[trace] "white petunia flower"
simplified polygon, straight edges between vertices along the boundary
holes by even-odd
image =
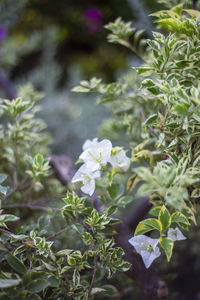
[[[174,228],[169,228],[167,235],[168,237],[169,238],[174,242],[178,240],[185,240],[186,238],[179,229],[177,226],[174,230]]]
[[[119,169],[125,172],[127,171],[130,165],[130,158],[127,157],[124,150],[121,150],[120,152],[113,156],[111,156],[110,162],[113,168]]]
[[[99,178],[100,176],[100,171],[91,172],[87,167],[85,164],[81,166],[75,174],[72,179],[72,183],[81,182],[83,183],[83,186],[81,188],[82,192],[91,196],[94,193],[95,189],[95,178]]]
[[[109,140],[105,139],[100,142],[99,142],[96,140],[91,142],[90,147],[85,150],[80,156],[79,158],[83,160],[90,171],[95,171],[100,169],[102,167],[100,166],[105,166],[110,159],[111,154],[112,144]],[[87,147],[88,143],[83,147],[85,148]]]
[[[136,252],[140,254],[147,269],[148,268],[149,268],[152,263],[156,258],[160,256],[161,253],[158,246],[157,246],[159,242],[159,239],[153,239],[144,235],[137,235],[128,240],[131,245],[135,247]]]
[[[85,150],[94,146],[98,143],[98,138],[95,138],[92,140],[87,139],[84,143],[82,147],[83,151],[85,151]]]

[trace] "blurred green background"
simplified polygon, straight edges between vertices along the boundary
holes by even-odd
[[[77,94],[70,92],[71,88],[78,84],[80,80],[88,79],[94,76],[103,78],[107,83],[115,80],[133,66],[140,63],[137,57],[121,46],[110,44],[106,41],[106,31],[103,26],[121,16],[124,21],[132,21],[136,29],[145,29],[147,37],[151,37],[151,31],[155,29],[149,14],[161,8],[155,0],[65,0],[59,1],[51,0],[0,0],[0,97],[13,98],[19,85],[31,82],[35,88],[45,94],[41,103],[42,107],[41,115],[48,125],[48,129],[52,136],[51,153],[56,154],[65,154],[76,160],[81,151],[82,143],[88,138],[92,138],[98,135],[99,129],[103,121],[111,115],[102,105],[96,105],[96,95]],[[199,226],[191,229],[190,238],[177,249],[170,265],[159,260],[158,264],[162,277],[167,280],[174,295],[183,300],[192,299],[200,300],[199,285],[199,270],[200,266],[199,249]]]
[[[135,27],[141,29],[146,29],[146,36],[151,35],[153,25],[148,15],[159,8],[157,1],[119,0],[64,0],[55,2],[54,0],[0,0],[0,92],[2,97],[12,97],[19,85],[31,82],[35,88],[43,92],[45,96],[42,102],[43,109],[41,114],[47,123],[49,130],[53,137],[52,152],[66,154],[76,159],[81,150],[81,146],[85,139],[97,136],[99,127],[104,119],[109,116],[109,112],[101,105],[96,106],[96,95],[78,95],[70,92],[71,88],[79,83],[81,79],[88,79],[94,76],[103,78],[107,83],[115,80],[134,64],[141,62],[125,48],[108,43],[106,39],[107,32],[103,26],[120,16],[126,21],[132,21]],[[5,88],[5,81],[8,86]]]

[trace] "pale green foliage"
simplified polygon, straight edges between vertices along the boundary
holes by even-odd
[[[198,11],[187,9],[191,7],[192,1],[160,1],[165,3],[170,10],[164,10],[153,14],[159,27],[171,32],[166,35],[153,31],[154,40],[147,40],[148,46],[144,59],[144,64],[136,68],[137,75],[132,76],[132,85],[130,85],[130,76],[122,78],[121,82],[104,85],[99,81],[95,87],[95,92],[100,93],[100,101],[106,104],[121,120],[127,127],[130,142],[133,147],[131,161],[141,165],[134,169],[127,185],[128,193],[136,190],[138,195],[148,195],[152,203],[158,210],[157,217],[161,211],[161,207],[165,207],[171,224],[172,220],[185,229],[187,229],[191,221],[196,222],[195,217],[198,207],[194,199],[199,199],[200,191],[199,154],[199,115],[200,109],[199,102],[200,88],[199,83],[200,75],[199,44],[200,32],[199,21],[200,15]],[[136,230],[136,234],[142,234],[155,229],[161,233],[160,244],[164,250],[168,260],[172,257],[173,242],[167,237],[162,237],[168,226],[163,226],[160,218],[144,220]],[[113,32],[109,38],[111,42],[122,44],[129,48],[129,37],[134,31],[130,23],[124,23],[120,18],[106,27]]]
[[[159,3],[165,6],[165,7],[170,9],[171,8],[179,4],[183,3],[188,7],[192,7],[192,0],[182,0],[184,1],[180,0],[158,0]]]
[[[0,276],[0,299],[33,299],[59,299],[74,299],[81,300],[95,297],[100,293],[110,296],[117,294],[115,287],[102,283],[101,278],[113,276],[117,271],[124,272],[130,268],[130,264],[123,260],[124,251],[115,245],[113,238],[107,237],[116,234],[115,225],[121,222],[116,217],[119,210],[133,200],[135,195],[148,195],[153,206],[150,214],[154,216],[139,222],[134,235],[142,234],[153,231],[159,236],[159,243],[169,262],[174,248],[174,243],[167,234],[168,230],[174,226],[178,226],[185,230],[189,228],[191,221],[196,222],[196,213],[199,209],[198,202],[200,195],[199,147],[200,125],[200,88],[199,81],[200,77],[199,42],[200,34],[199,13],[179,5],[172,9],[156,13],[157,23],[171,33],[165,35],[157,32],[153,33],[154,39],[147,41],[148,45],[143,58],[144,63],[127,74],[119,81],[107,84],[94,77],[89,81],[83,81],[72,90],[79,92],[94,92],[99,94],[99,102],[103,103],[113,111],[116,118],[105,127],[113,137],[111,129],[120,136],[119,129],[127,133],[126,138],[132,150],[132,169],[125,174],[115,169],[104,168],[96,189],[103,207],[99,212],[94,207],[91,199],[68,191],[64,198],[63,190],[57,181],[53,186],[47,156],[48,150],[47,145],[48,137],[42,132],[46,125],[35,117],[38,107],[35,103],[38,99],[38,94],[29,86],[20,90],[18,98],[12,101],[1,100],[0,107],[1,115],[5,118],[0,130],[0,158],[1,162],[0,193],[3,208],[7,203],[13,208],[23,207],[13,215],[2,212],[0,216],[0,249],[1,253],[0,260],[1,267]],[[118,19],[106,27],[111,31],[109,41],[126,46],[141,56],[138,45],[141,38],[141,32],[137,32],[130,24]],[[39,219],[23,224],[23,209],[40,209],[44,215]],[[62,230],[50,234],[52,223],[61,223]],[[11,221],[16,222],[16,229],[13,233],[7,229]],[[56,200],[56,207],[51,208],[50,202],[55,196],[64,201]],[[167,5],[178,4],[178,1],[169,1]],[[112,152],[116,154],[121,149],[116,147]],[[41,196],[44,206],[37,202]],[[62,240],[58,236],[65,233]]]

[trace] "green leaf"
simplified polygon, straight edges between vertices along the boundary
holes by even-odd
[[[151,114],[146,120],[144,124],[147,125],[149,125],[155,122],[158,116],[157,114]]]
[[[73,250],[71,249],[64,249],[59,251],[54,255],[59,256],[66,256],[70,254]]]
[[[160,241],[159,242],[161,246],[165,252],[166,256],[168,261],[170,261],[172,255],[173,245],[174,245],[173,241],[169,238],[165,237],[166,238],[160,238]]]
[[[4,186],[0,186],[0,193],[4,196],[6,196],[8,189],[8,188]]]
[[[30,295],[26,297],[26,300],[42,300],[42,298],[38,295]]]
[[[33,294],[38,293],[44,290],[49,284],[49,282],[41,278],[39,279],[32,280],[32,281],[27,287],[27,288],[29,292],[29,293]]]
[[[18,221],[20,218],[14,215],[8,214],[3,214],[5,215],[0,215],[0,221],[7,222]]]
[[[102,289],[104,289],[104,295],[112,297],[115,297],[119,295],[119,293],[117,289],[112,285],[104,285],[103,284]]]
[[[26,268],[22,262],[16,257],[11,254],[7,254],[6,256],[5,254],[5,257],[9,265],[17,272],[21,274],[24,274],[26,272]]]
[[[114,212],[115,214],[118,209],[118,206],[117,205],[114,205],[110,206],[107,210],[107,215],[109,216],[114,214]]]
[[[153,208],[149,211],[149,215],[150,214],[154,216],[158,217],[161,207],[162,206],[157,206]]]
[[[101,288],[100,288],[96,287],[98,288],[92,288],[91,293],[91,295],[96,295],[94,294],[105,292],[105,289]]]
[[[165,206],[163,205],[160,210],[158,218],[162,225],[162,229],[165,230],[170,226],[171,222],[171,218],[170,214]]]
[[[137,67],[133,69],[137,69],[136,70],[138,73],[139,74],[141,75],[142,74],[150,75],[148,74],[153,72],[154,68],[150,67],[146,66],[148,67]]]
[[[144,224],[145,223],[140,222],[136,228],[134,235],[136,235],[143,234],[152,230],[152,227],[149,226]]]
[[[187,226],[191,225],[190,224],[186,216],[180,212],[176,212],[172,214],[171,218],[171,222],[181,223]]]
[[[21,281],[21,279],[0,279],[0,288],[8,288],[10,287],[19,285]]]
[[[150,218],[140,222],[137,227],[134,234],[135,235],[143,234],[152,230],[158,230],[159,232],[162,231],[162,226],[159,220],[158,220],[154,218]]]
[[[7,175],[0,173],[0,184],[4,182],[6,180],[7,176]]]
[[[117,196],[118,194],[118,188],[119,190],[118,184],[113,184],[107,188],[107,190],[109,194],[109,195],[113,201]]]
[[[133,196],[125,196],[121,197],[117,202],[117,205],[124,208],[125,207],[134,200]]]
[[[91,90],[90,89],[82,86],[76,86],[78,87],[74,87],[72,90],[72,92],[83,93],[87,93]]]
[[[80,273],[76,270],[74,270],[72,280],[75,287],[79,286],[80,284]]]

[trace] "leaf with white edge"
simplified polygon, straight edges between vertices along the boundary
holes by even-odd
[[[70,249],[64,249],[59,251],[54,255],[59,256],[67,256],[74,250]]]
[[[142,75],[141,74],[149,75],[153,72],[154,68],[146,66],[147,67],[138,67],[134,68],[138,73],[138,74]]]
[[[152,230],[152,228],[146,225],[141,222],[140,222],[136,228],[134,235],[141,235]]]
[[[117,202],[117,205],[124,208],[125,207],[134,200],[133,196],[125,196],[121,197]]]
[[[91,90],[90,89],[82,86],[77,86],[73,88],[72,91],[72,92],[83,93],[87,93]]]
[[[165,252],[168,262],[170,261],[172,254],[173,247],[174,245],[173,241],[169,238],[165,237],[166,238],[160,238],[159,242],[161,246]]]
[[[5,254],[5,257],[8,263],[11,267],[12,268],[17,272],[21,274],[24,274],[26,272],[26,268],[24,264],[16,257],[11,254],[7,254],[6,256]]]
[[[142,223],[150,227],[152,227],[152,230],[158,230],[160,233],[162,230],[162,225],[160,221],[158,219],[154,218],[149,218],[144,220],[143,219]]]
[[[165,230],[171,225],[171,217],[169,212],[165,206],[163,205],[160,210],[158,218],[162,225],[162,229]]]
[[[42,300],[42,298],[38,295],[30,295],[26,297],[26,300]]]
[[[190,224],[186,216],[180,212],[177,212],[173,213],[171,217],[171,221],[175,223],[179,223],[183,224],[187,226],[191,225]]]
[[[153,208],[149,211],[149,215],[150,214],[154,216],[158,217],[160,210],[162,206],[157,206]]]
[[[75,287],[79,286],[80,284],[80,273],[76,270],[74,270],[72,280]]]
[[[105,289],[101,288],[97,288],[99,287],[95,288],[92,288],[91,293],[91,295],[94,295],[98,293],[105,292]]]
[[[7,288],[19,285],[21,283],[21,279],[0,279],[0,288]]]
[[[4,182],[6,180],[7,176],[8,175],[2,174],[0,174],[0,184]]]
[[[7,193],[8,189],[7,187],[1,186],[0,187],[0,193],[5,197]]]
[[[153,230],[157,230],[161,231],[162,227],[160,222],[159,221],[159,220],[152,218],[150,219],[149,219],[139,222],[138,226],[136,228],[134,235],[141,235],[145,233]]]
[[[0,215],[0,222],[3,221],[3,222],[7,222],[18,221],[20,218],[16,216],[9,214],[2,214],[4,215]]]
[[[34,294],[38,293],[44,290],[49,284],[49,282],[41,278],[33,280],[32,280],[30,284],[27,285],[27,290],[28,288],[29,293]]]
[[[103,284],[102,289],[104,289],[104,295],[112,297],[115,297],[119,295],[119,293],[117,289],[112,285],[104,285]]]
[[[113,200],[117,197],[119,188],[118,184],[113,184],[107,188],[108,193],[112,200]]]
[[[144,124],[147,125],[149,125],[153,123],[157,120],[158,114],[151,114],[146,120]]]
[[[117,205],[114,205],[110,206],[107,210],[107,215],[109,216],[114,214],[114,212],[115,214],[118,209],[118,206]]]
[[[28,236],[23,234],[18,235],[12,234],[10,235],[11,239],[12,242],[20,240],[24,240],[28,238]]]

